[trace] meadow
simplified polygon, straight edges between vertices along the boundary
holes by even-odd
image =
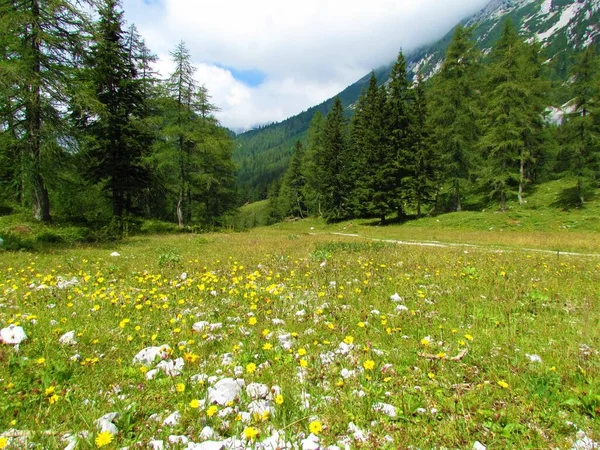
[[[313,219],[235,233],[136,236],[114,244],[53,247],[42,252],[0,252],[0,326],[3,340],[17,339],[20,326],[28,338],[19,344],[0,343],[0,448],[115,448],[262,449],[536,448],[591,449],[600,439],[600,322],[600,257],[557,254],[553,239],[563,248],[594,254],[598,244],[577,231],[551,234],[530,230],[510,248],[504,233],[474,230],[472,235],[429,228],[421,234],[393,227],[375,227],[361,223],[329,225]],[[366,235],[380,239],[460,239],[476,247],[424,247],[365,239]],[[335,235],[331,232],[358,233],[361,237]]]

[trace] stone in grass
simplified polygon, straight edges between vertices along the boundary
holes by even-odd
[[[265,400],[259,399],[261,400],[254,400],[248,404],[248,410],[251,414],[256,415],[262,416],[268,413],[271,417],[275,412],[272,402]]]
[[[402,297],[400,297],[398,293],[394,293],[391,297],[390,295],[390,300],[394,302],[401,302],[403,300]]]
[[[185,450],[222,450],[227,448],[224,441],[206,441],[201,443],[197,443],[189,442]]]
[[[183,445],[187,445],[189,441],[189,438],[183,435],[170,435],[168,438],[168,442],[173,445],[177,445],[178,444]]]
[[[259,383],[250,383],[246,388],[246,394],[254,400],[259,399],[264,399],[268,397],[270,393],[270,389],[267,385]]]
[[[0,342],[11,345],[17,345],[17,346],[27,339],[27,336],[23,328],[19,326],[15,326],[14,324],[10,324],[9,326],[0,330]]]
[[[154,346],[145,348],[139,352],[133,359],[133,364],[142,364],[148,366],[153,364],[157,358],[162,359],[167,359],[171,348],[167,345],[160,346]]]
[[[302,446],[302,450],[319,450],[320,446],[319,443],[319,439],[316,435],[312,434],[310,434],[306,439],[302,440],[301,444]]]
[[[162,440],[151,440],[153,441],[149,441],[148,446],[150,448],[153,450],[163,450],[164,448],[164,441]]]
[[[198,437],[202,440],[215,440],[219,438],[219,434],[212,428],[209,426],[205,426],[201,431]]]
[[[111,253],[110,256],[113,257],[118,257],[121,255],[117,252],[115,251]]]
[[[157,364],[156,369],[161,370],[168,376],[172,377],[181,375],[181,371],[182,371],[185,364],[184,359],[180,357],[174,360],[164,360]]]
[[[114,435],[118,434],[118,429],[113,422],[119,418],[120,414],[116,412],[106,414],[95,421],[95,423],[100,433],[101,432],[108,432]]]
[[[62,335],[59,339],[59,343],[62,345],[75,345],[77,344],[77,340],[75,338],[75,331],[73,330]]]
[[[177,411],[175,411],[175,412],[168,416],[163,422],[163,426],[167,426],[172,427],[177,426],[179,423],[181,418],[181,414]]]
[[[391,418],[393,418],[397,417],[397,412],[395,407],[389,404],[383,403],[378,403],[373,406],[373,410],[377,412],[380,412],[386,415]]]
[[[245,381],[242,379],[224,378],[216,382],[214,386],[208,389],[208,403],[216,403],[222,406],[229,402],[234,400],[239,397],[242,389],[245,385]]]
[[[473,450],[486,450],[487,448],[487,447],[478,441],[476,441],[473,446]]]

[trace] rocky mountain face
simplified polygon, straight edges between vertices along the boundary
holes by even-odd
[[[502,21],[511,18],[526,40],[540,42],[543,48],[550,77],[556,80],[566,80],[573,54],[590,45],[600,45],[600,0],[493,0],[477,14],[461,22],[466,26],[473,26],[473,36],[482,52],[486,54],[500,35]],[[268,185],[284,173],[296,140],[304,140],[310,121],[316,110],[326,114],[333,103],[333,98],[284,121],[238,135],[234,159],[239,166],[238,183],[247,194],[247,200],[254,201],[264,197]],[[406,56],[410,78],[414,77],[419,70],[428,78],[440,69],[454,30],[450,30],[441,40],[418,50]],[[338,94],[350,113],[362,89],[368,82],[370,73]],[[379,83],[386,83],[391,70],[391,64],[375,71]],[[561,106],[569,98],[560,98],[560,92],[555,100],[554,117],[561,114]]]

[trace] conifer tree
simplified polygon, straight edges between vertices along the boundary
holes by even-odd
[[[600,84],[599,61],[595,53],[593,46],[589,46],[580,56],[573,68],[572,76],[573,80],[572,90],[575,96],[574,103],[574,112],[568,115],[563,131],[565,146],[571,161],[571,173],[577,178],[576,191],[580,207],[584,204],[586,192],[592,182],[600,180]]]
[[[145,148],[151,142],[138,118],[143,114],[144,97],[142,91],[142,84],[139,80],[133,62],[130,58],[123,28],[123,13],[118,0],[103,0],[100,5],[96,35],[89,62],[89,81],[92,87],[96,106],[92,112],[97,118],[91,120],[87,130],[92,138],[88,153],[90,162],[89,173],[92,180],[103,184],[104,189],[110,193],[113,216],[117,230],[122,230],[121,218],[126,211],[131,209],[131,197],[148,184],[148,174],[142,163],[142,158]]]
[[[350,184],[347,177],[348,148],[342,102],[337,96],[331,109],[326,118],[323,133],[323,146],[322,157],[318,159],[319,170],[323,178],[321,184],[321,194],[323,201],[323,215],[329,222],[341,220],[348,218],[350,214],[348,207],[348,195]]]
[[[406,167],[408,174],[403,180],[409,201],[416,209],[417,217],[421,216],[423,204],[432,201],[435,196],[437,175],[439,171],[438,162],[432,149],[432,144],[430,138],[431,133],[429,128],[427,99],[423,84],[423,77],[420,71],[417,75],[417,81],[414,87],[414,99],[411,109],[411,119],[409,133],[409,142],[411,155]]]
[[[472,29],[458,26],[454,33],[439,74],[435,78],[432,88],[430,114],[432,137],[443,171],[442,178],[451,184],[454,211],[462,210],[462,184],[469,179],[474,150],[478,137],[477,121],[479,116],[477,101],[476,78],[478,74],[478,54],[471,39]]]
[[[307,134],[307,146],[302,167],[302,172],[306,181],[304,188],[304,196],[310,215],[317,214],[322,215],[321,205],[323,188],[322,189],[323,177],[322,168],[326,164],[323,160],[323,137],[324,119],[320,111],[316,111],[312,119]]]
[[[2,78],[0,87],[3,92],[0,121],[9,133],[3,136],[11,139],[11,145],[4,149],[21,155],[10,154],[8,159],[16,164],[12,167],[19,173],[16,178],[23,180],[17,185],[21,192],[26,188],[31,192],[34,219],[45,221],[50,220],[50,197],[48,183],[55,167],[47,161],[46,156],[53,149],[59,149],[61,139],[67,127],[65,105],[69,103],[74,70],[78,67],[88,34],[88,20],[76,0],[31,0],[27,1],[4,1],[0,3],[0,44],[2,56]]]
[[[307,209],[304,196],[306,180],[302,168],[305,153],[304,148],[300,141],[296,141],[295,150],[285,174],[280,189],[279,198],[282,214],[285,216],[291,216],[304,218]]]
[[[404,179],[409,176],[408,166],[412,157],[409,145],[409,137],[411,120],[410,104],[412,100],[412,95],[406,71],[406,61],[402,52],[400,52],[390,75],[387,100],[385,108],[385,127],[389,142],[389,150],[391,158],[387,160],[382,170],[382,174],[394,183],[394,188],[390,194],[390,205],[396,209],[400,219],[405,215],[403,205],[407,199],[408,194],[405,189]]]
[[[501,211],[505,210],[508,195],[514,192],[517,186],[522,186],[521,174],[524,173],[524,165],[527,160],[527,150],[526,136],[531,133],[533,125],[530,117],[532,93],[529,86],[531,79],[527,69],[524,45],[521,41],[511,21],[506,21],[500,38],[492,50],[490,67],[488,67],[486,84],[487,114],[483,120],[485,132],[479,144],[484,154],[485,161],[483,165],[482,180],[491,196],[499,198]]]

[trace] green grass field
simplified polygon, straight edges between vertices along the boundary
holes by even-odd
[[[0,343],[0,448],[24,448],[28,443],[41,448],[64,448],[72,441],[77,448],[150,448],[159,441],[172,448],[285,448],[286,443],[304,448],[459,448],[472,449],[477,440],[488,448],[572,448],[600,438],[600,390],[599,329],[600,258],[528,251],[522,247],[598,252],[594,229],[520,230],[432,226],[445,216],[401,226],[380,227],[358,222],[329,225],[317,220],[296,221],[241,233],[192,234],[137,236],[109,246],[56,246],[38,252],[0,252],[0,327],[21,326],[29,338],[17,347]],[[364,239],[438,240],[479,244],[475,247],[422,247]],[[217,402],[215,394],[227,378],[243,380],[244,387]],[[158,359],[142,364],[132,361],[139,351],[150,346],[160,347]],[[119,413],[109,421],[95,422],[108,413]],[[331,232],[357,233],[362,237],[338,236]]]

